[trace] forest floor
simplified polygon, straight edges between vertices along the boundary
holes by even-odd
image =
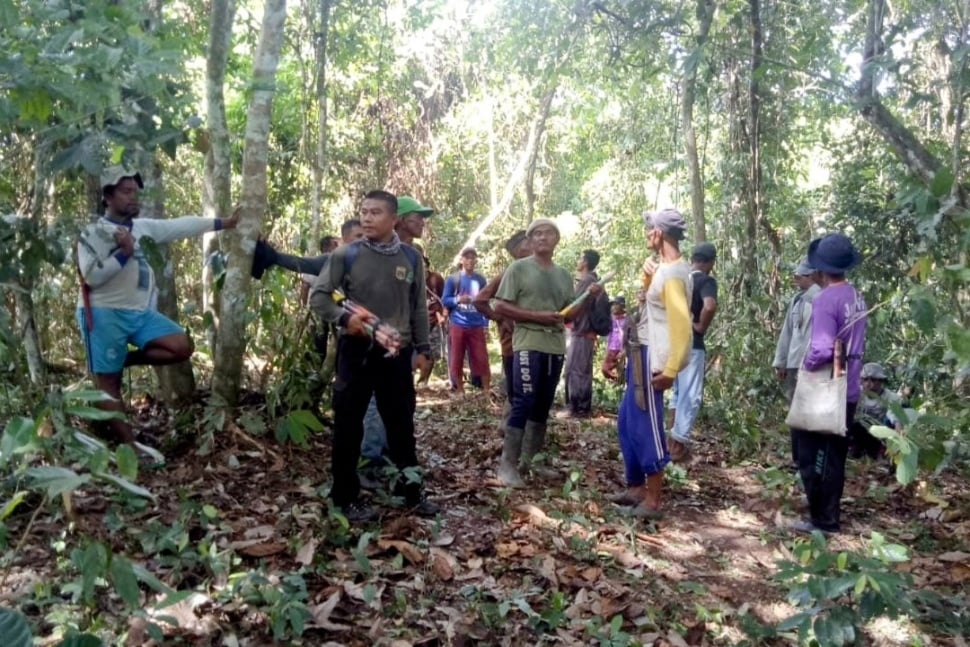
[[[53,644],[65,626],[78,626],[103,637],[106,644],[155,645],[161,630],[164,644],[223,645],[303,644],[308,645],[532,645],[540,643],[622,645],[786,644],[795,637],[765,630],[797,612],[787,601],[788,587],[775,580],[779,560],[791,559],[797,536],[783,528],[782,518],[796,516],[801,491],[786,465],[782,434],[769,433],[778,446],[741,460],[731,457],[717,427],[701,427],[690,463],[669,468],[663,519],[652,523],[631,519],[604,498],[622,486],[622,466],[615,437],[615,418],[604,414],[587,421],[553,419],[547,463],[560,477],[517,492],[499,486],[493,472],[501,451],[500,408],[478,394],[455,399],[440,390],[419,393],[417,419],[419,458],[428,471],[427,492],[443,509],[437,519],[414,518],[381,493],[371,495],[382,521],[350,528],[328,508],[329,433],[312,434],[307,448],[278,444],[271,433],[255,437],[243,427],[262,412],[258,402],[217,438],[211,454],[199,456],[194,435],[183,431],[166,445],[167,465],[137,478],[158,500],[143,506],[106,488],[75,491],[71,516],[53,505],[35,518],[19,554],[5,556],[0,602],[17,607],[32,621],[40,644]],[[970,577],[970,487],[953,472],[935,478],[930,485],[900,487],[885,464],[851,461],[843,512],[845,531],[829,540],[828,550],[866,552],[873,530],[908,548],[909,560],[888,568],[908,573],[915,589],[940,593],[940,602],[922,606],[922,616],[868,623],[864,641],[875,644],[965,644],[959,634],[967,632],[966,588]],[[144,607],[134,613],[101,581],[95,606],[83,607],[69,600],[73,571],[63,548],[85,537],[98,538],[181,593],[167,598],[142,586]],[[162,430],[186,426],[161,407],[141,403],[142,426]],[[7,520],[11,539],[19,539],[31,515],[24,513]],[[186,427],[201,427],[200,407]]]

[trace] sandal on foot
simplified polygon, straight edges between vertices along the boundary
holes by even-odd
[[[611,502],[618,505],[630,507],[638,505],[641,501],[641,499],[631,494],[628,490],[624,490],[610,495],[606,498]]]

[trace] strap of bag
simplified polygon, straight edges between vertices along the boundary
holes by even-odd
[[[642,350],[642,346],[638,345],[631,345],[630,350],[632,365],[633,379],[635,400],[638,407],[642,410],[646,411],[646,399],[644,377]]]
[[[93,315],[91,307],[91,301],[90,297],[91,289],[84,279],[79,263],[76,262],[75,267],[81,287],[82,300],[84,311],[84,321],[87,332],[93,331]],[[77,257],[77,248],[74,253]]]

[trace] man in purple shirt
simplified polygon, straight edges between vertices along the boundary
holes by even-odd
[[[861,394],[861,374],[866,332],[866,304],[860,293],[846,281],[845,273],[862,262],[862,257],[846,236],[834,232],[811,242],[808,252],[808,263],[822,273],[823,287],[813,301],[811,337],[803,363],[805,370],[827,370],[834,358],[834,349],[837,339],[842,343],[847,379],[847,403],[846,424],[851,425]],[[840,530],[840,501],[843,491],[848,442],[846,437],[795,429],[798,436],[798,467],[809,503],[810,519],[793,524],[792,529],[804,532],[819,530],[829,533]]]

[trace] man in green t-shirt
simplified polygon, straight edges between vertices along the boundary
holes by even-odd
[[[514,321],[513,346],[513,394],[511,412],[506,422],[504,445],[498,476],[503,483],[512,487],[525,487],[519,470],[527,467],[544,442],[548,417],[562,369],[566,349],[564,321],[571,313],[561,313],[574,299],[572,275],[566,269],[553,263],[552,256],[561,234],[553,221],[545,218],[532,221],[526,232],[532,248],[532,255],[514,262],[507,269],[498,288],[494,310],[498,316]],[[592,286],[591,295],[598,293],[600,286]]]

